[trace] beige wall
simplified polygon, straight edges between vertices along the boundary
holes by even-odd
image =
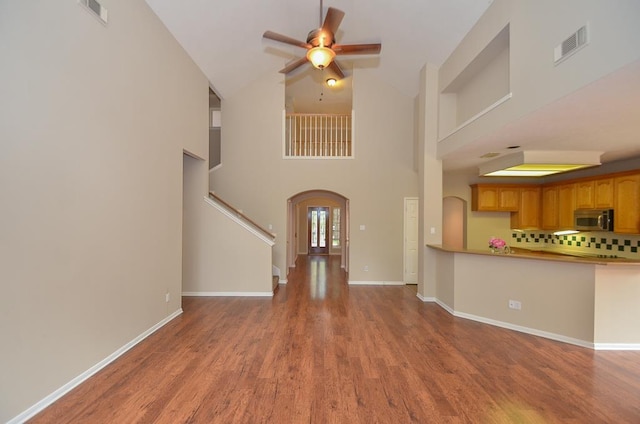
[[[633,0],[618,0],[611,2],[596,0],[533,1],[495,0],[486,12],[440,68],[440,91],[448,86],[480,52],[506,25],[510,23],[510,85],[513,96],[509,101],[439,143],[438,151],[441,156],[457,149],[602,77],[640,58],[640,33],[637,29],[637,18],[640,14],[640,2]],[[588,21],[591,40],[587,46],[567,60],[556,66],[553,61],[553,49]]]
[[[421,298],[433,298],[436,294],[437,277],[436,272],[436,266],[437,258],[433,250],[423,247],[428,244],[442,244],[442,210],[443,186],[442,163],[437,157],[438,105],[438,68],[427,63],[420,71],[420,91],[414,104],[416,108],[416,116],[418,151],[420,208],[418,242],[420,247],[417,292]]]
[[[0,157],[0,280],[3,290],[0,300],[0,338],[2,345],[0,364],[0,423],[21,413],[173,313],[180,310],[181,276],[182,159],[183,148],[200,157],[207,158],[208,82],[142,0],[104,2],[112,19],[105,27],[76,2],[0,2],[0,93],[0,138],[3,142]],[[165,293],[170,293],[171,302],[165,303]]]
[[[511,257],[493,257],[484,255],[462,254],[455,254],[455,311],[556,334],[587,342],[593,342],[594,326],[594,303],[595,265],[562,263],[558,262],[530,260]],[[509,299],[520,301],[523,308],[519,311],[507,308]]]
[[[455,295],[454,291],[455,287],[455,256],[448,253],[429,249],[429,251],[433,252],[436,258],[435,264],[436,272],[436,277],[435,298],[439,303],[445,307],[451,312],[455,310]]]
[[[413,168],[413,99],[406,97],[365,70],[355,70],[353,77],[354,94],[355,160],[299,160],[282,158],[282,115],[284,107],[284,87],[282,75],[272,71],[247,86],[231,98],[222,99],[222,166],[211,173],[210,187],[266,228],[270,223],[278,236],[274,250],[274,265],[286,272],[286,229],[287,199],[296,194],[309,190],[326,190],[340,194],[350,200],[350,280],[379,281],[402,281],[403,266],[403,198],[417,195],[417,175]],[[359,229],[360,225],[366,225],[364,232]],[[368,272],[362,271],[365,266],[370,267]]]
[[[271,244],[256,235],[205,200],[208,189],[206,162],[184,155],[183,251],[182,288],[184,295],[236,295],[241,293],[257,295],[271,295],[272,291]]]
[[[455,315],[597,349],[637,349],[640,342],[640,331],[637,325],[640,314],[637,307],[637,300],[640,295],[640,282],[636,265],[616,264],[601,265],[518,258],[512,255],[485,255],[449,252],[431,248],[437,258],[437,271],[436,300]],[[521,310],[509,309],[509,300],[521,302]]]
[[[638,308],[638,299],[640,299],[640,280],[637,267],[633,266],[624,267],[596,266],[596,282],[595,291],[596,295],[595,314],[595,342],[600,344],[615,343],[626,343],[635,345],[636,350],[640,342],[640,308]]]

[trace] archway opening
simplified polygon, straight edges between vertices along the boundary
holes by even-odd
[[[339,255],[341,259],[341,266],[347,273],[349,268],[349,236],[348,232],[349,226],[349,199],[342,195],[331,191],[315,189],[297,193],[288,199],[287,220],[287,264],[289,268],[294,267],[298,255],[305,255],[317,253],[331,255]],[[323,250],[317,249],[322,245],[327,248]]]

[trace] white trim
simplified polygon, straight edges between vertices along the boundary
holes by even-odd
[[[416,295],[421,301],[426,302],[436,302],[436,298],[434,297],[430,297],[424,296],[419,293],[416,294]]]
[[[211,205],[230,219],[235,222],[260,239],[270,246],[274,246],[276,242],[272,239],[267,237],[259,231],[257,231],[254,227],[243,220],[239,218],[224,207],[220,205],[216,202],[211,199],[207,196],[204,197],[205,202]]]
[[[640,343],[594,343],[594,350],[629,350],[640,351]]]
[[[553,340],[588,348],[595,350],[627,350],[640,351],[640,343],[594,343],[557,334],[540,330],[509,323],[462,312],[458,312],[453,309],[440,300],[434,297],[425,297],[418,293],[417,297],[424,302],[435,302],[450,314],[456,317],[472,320],[478,322],[537,336]]]
[[[98,372],[159,329],[178,316],[184,311],[180,308],[127,343],[104,359],[73,379],[7,422],[6,424],[14,424],[23,423],[37,414]]]
[[[592,349],[594,348],[594,343],[561,335],[545,331],[522,326],[478,316],[457,311],[453,313],[454,316],[471,320],[487,324],[520,332],[550,339]]]
[[[435,301],[438,305],[444,309],[449,313],[452,315],[456,316],[456,313],[454,309],[442,301],[436,298]]]
[[[287,279],[279,279],[278,284],[281,284],[286,285],[288,281]]]
[[[270,291],[268,292],[182,292],[182,296],[201,297],[272,297],[274,293]]]
[[[219,164],[211,168],[210,168],[208,172],[210,173],[219,169],[224,165],[221,163],[219,163]]]
[[[272,275],[275,276],[280,277],[281,273],[279,268],[274,265],[272,265]]]
[[[402,281],[357,281],[349,280],[348,283],[350,285],[366,285],[387,286],[395,286],[404,285],[406,284]]]
[[[492,104],[469,119],[455,128],[448,134],[437,141],[441,142],[443,141],[463,128],[492,110],[496,108],[503,103],[513,97],[511,92],[506,95]]]

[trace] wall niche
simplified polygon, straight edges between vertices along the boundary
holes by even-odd
[[[443,140],[460,129],[511,98],[510,83],[510,57],[509,53],[510,43],[510,29],[508,24],[490,42],[448,86],[440,92],[439,105],[439,140]]]

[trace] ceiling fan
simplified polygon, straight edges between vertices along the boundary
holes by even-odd
[[[335,43],[335,34],[345,14],[342,10],[330,7],[328,9],[323,23],[322,21],[322,13],[323,9],[321,0],[320,3],[320,27],[312,30],[308,33],[306,43],[293,38],[270,31],[266,31],[263,35],[263,38],[269,39],[299,47],[307,49],[306,56],[296,60],[278,72],[286,74],[309,62],[317,69],[322,69],[327,68],[332,70],[336,75],[340,79],[344,78],[344,73],[334,59],[338,55],[373,54],[379,54],[381,49],[381,43],[365,44],[345,44],[343,45]]]

